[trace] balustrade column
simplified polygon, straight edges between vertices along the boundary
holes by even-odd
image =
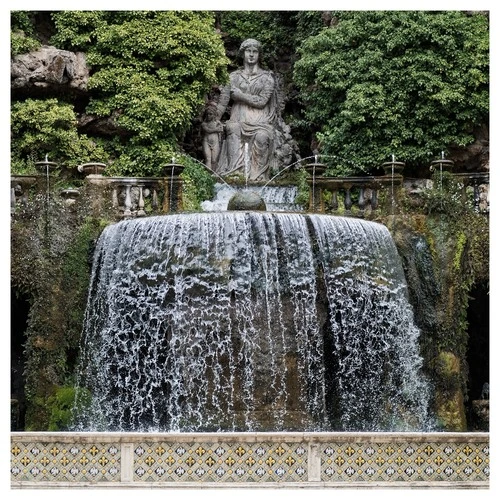
[[[115,209],[119,207],[118,192],[118,188],[115,184],[115,186],[113,186],[112,195],[112,205]]]
[[[361,211],[364,211],[366,206],[366,201],[364,197],[364,193],[365,191],[364,187],[360,187],[358,203],[358,206]]]
[[[351,198],[351,194],[350,189],[351,191],[351,186],[347,186],[345,190],[344,206],[347,211],[350,211],[352,207],[353,203]]]
[[[331,205],[333,210],[335,211],[338,210],[339,205],[338,200],[338,191],[339,190],[335,189],[331,191],[332,193]]]
[[[158,200],[158,196],[156,187],[153,187],[152,194],[152,208],[155,212],[158,208],[159,204]]]
[[[124,211],[124,215],[126,216],[130,216],[131,214],[131,204],[132,206],[131,197],[131,187],[132,186],[128,185],[126,187],[126,191],[124,207],[125,207]]]
[[[474,179],[472,180],[473,190],[473,205],[475,210],[479,212],[480,206],[480,183],[478,179]]]
[[[11,201],[10,199],[11,205],[11,213],[15,213],[16,205],[16,199],[15,188],[13,187],[11,187]]]
[[[143,191],[143,187],[141,184],[139,187],[139,191],[138,210],[137,214],[138,216],[142,216],[146,215],[146,212],[144,210],[145,202],[144,204]]]
[[[372,189],[370,202],[372,210],[375,210],[378,206],[378,194],[377,189],[373,187]]]

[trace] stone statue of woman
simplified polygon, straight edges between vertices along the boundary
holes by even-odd
[[[274,134],[277,117],[276,92],[276,82],[272,73],[259,67],[259,58],[261,51],[261,45],[257,40],[247,39],[241,44],[240,51],[243,55],[243,68],[230,73],[230,84],[222,89],[218,105],[218,118],[222,116],[228,104],[232,101],[230,118],[225,124],[226,136],[217,171],[221,174],[227,174],[235,172],[242,172],[247,180],[267,180],[269,176],[269,160],[273,150]]]

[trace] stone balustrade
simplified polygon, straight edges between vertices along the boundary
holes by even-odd
[[[386,433],[343,432],[199,433],[44,433],[11,433],[11,487],[16,488],[118,487],[178,488],[183,487],[324,487],[483,488],[490,487],[489,433]]]
[[[178,176],[168,177],[139,177],[135,178],[119,177],[87,176],[86,180],[89,185],[110,192],[112,207],[120,217],[126,218],[180,211],[182,207],[182,181]]]
[[[382,197],[385,204],[384,208],[393,212],[397,211],[401,189],[411,189],[411,183],[424,183],[427,188],[433,184],[429,179],[406,179],[400,174],[392,175],[348,177],[330,177],[316,176],[308,178],[309,190],[309,201],[308,212],[329,212],[336,213],[341,210],[350,214],[355,208],[357,213],[363,215],[378,208]],[[96,205],[101,206],[98,201],[107,198],[110,203],[115,216],[119,218],[126,218],[182,211],[182,179],[176,174],[162,177],[107,177],[100,175],[88,175],[85,180],[85,184],[96,201]],[[458,173],[453,175],[463,186],[464,203],[469,197],[472,189],[473,205],[479,213],[489,214],[489,172],[480,173]],[[47,192],[49,184],[45,175],[17,175],[11,177],[11,213],[15,213],[16,208],[27,203],[32,192]],[[58,193],[68,204],[76,202],[77,194],[74,190],[62,190]],[[418,194],[419,188],[412,191]]]
[[[323,212],[328,211],[334,213],[342,209],[348,213],[352,212],[353,208],[357,208],[359,214],[363,214],[370,210],[376,210],[379,206],[380,194],[384,192],[385,209],[395,212],[399,204],[401,189],[410,189],[410,184],[424,184],[426,189],[432,187],[432,181],[428,179],[413,179],[408,181],[400,174],[392,175],[348,177],[309,177],[307,181],[309,185],[309,202],[308,211],[313,212]],[[469,199],[469,189],[472,188],[473,192],[471,201],[476,211],[485,214],[489,213],[489,172],[481,172],[479,173],[457,173],[452,175],[462,184],[462,195],[464,203]],[[413,191],[418,194],[419,189]],[[326,203],[325,199],[331,200]]]
[[[154,177],[105,177],[101,175],[88,175],[85,180],[84,190],[88,192],[97,211],[101,210],[106,204],[111,206],[114,216],[121,218],[127,218],[173,212],[182,211],[182,181],[178,176]],[[60,197],[67,206],[74,204],[78,199],[83,189],[54,189],[45,175],[19,176],[11,176],[11,213],[15,214],[17,208],[28,203],[29,199],[35,194],[48,194]],[[56,180],[51,178],[53,185]]]
[[[453,176],[463,185],[462,194],[464,201],[467,199],[467,188],[473,187],[473,205],[476,211],[483,213],[489,213],[489,172],[479,172],[475,173],[458,173]]]
[[[354,204],[353,197],[357,200],[355,206],[363,213],[366,209],[375,210],[379,205],[379,194],[382,189],[387,189],[392,202],[396,203],[399,191],[402,185],[403,177],[398,174],[393,175],[348,177],[323,177],[309,178],[308,183],[310,187],[309,207],[309,211],[314,212],[324,212],[327,208],[331,211],[335,212],[339,210],[339,198],[342,197],[342,206],[349,213],[352,209]],[[328,207],[325,206],[325,191],[329,193],[331,200]]]
[[[90,187],[95,189],[100,196],[106,196],[111,198],[111,204],[115,214],[125,218],[134,217],[138,217],[146,215],[146,205],[147,203],[150,213],[160,213],[162,206],[161,196],[164,191],[164,182],[162,178],[156,177],[144,178],[110,177],[95,176],[89,175],[86,180]]]

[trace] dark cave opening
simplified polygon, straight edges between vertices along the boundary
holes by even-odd
[[[25,387],[24,372],[25,360],[24,349],[30,304],[28,298],[24,295],[13,289],[11,291],[11,379],[10,383],[11,389],[11,431],[19,431],[24,429],[25,417],[26,409],[24,385]]]
[[[466,358],[468,366],[468,398],[466,404],[466,410],[469,430],[488,430],[489,424],[489,404],[485,401],[489,399],[489,378],[490,364],[489,341],[489,289],[487,283],[480,283],[472,287],[467,315],[469,337]]]

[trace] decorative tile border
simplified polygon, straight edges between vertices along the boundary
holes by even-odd
[[[105,444],[97,442],[91,443],[79,443],[77,439],[72,443],[57,442],[57,436],[53,436],[56,440],[49,442],[41,442],[36,440],[28,441],[17,440],[12,443],[11,454],[11,470],[12,480],[18,481],[37,482],[67,481],[72,482],[99,482],[120,481],[120,447],[114,444]]]
[[[347,481],[351,482],[364,481],[454,481],[488,481],[489,475],[489,445],[485,443],[457,443],[435,442],[429,441],[425,443],[400,441],[393,443],[352,443],[346,444],[332,443],[323,448],[323,453],[321,459],[321,481]]]
[[[166,442],[155,443],[147,442],[136,446],[134,452],[134,481],[223,482],[296,482],[307,481],[307,448],[300,444],[280,442],[276,443],[264,442],[254,444],[250,443],[199,442],[190,444]]]
[[[489,488],[489,433],[217,433],[155,434],[125,433],[12,433],[11,438],[11,483],[13,488],[37,488],[99,486],[117,487],[222,486],[286,486],[290,487],[319,486],[328,487],[369,486],[454,487]]]

